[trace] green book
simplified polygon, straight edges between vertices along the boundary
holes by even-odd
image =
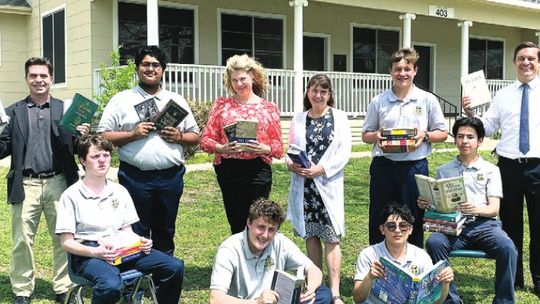
[[[69,108],[67,110],[60,121],[60,126],[65,129],[71,132],[74,136],[78,137],[80,135],[76,128],[78,126],[84,123],[91,123],[93,117],[98,107],[98,104],[77,93],[76,93]]]
[[[177,127],[189,113],[177,103],[171,99],[162,110],[158,114],[154,116],[152,120],[155,124],[156,129],[159,131],[163,130],[166,126],[173,127]]]

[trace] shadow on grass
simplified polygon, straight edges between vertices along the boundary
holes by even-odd
[[[485,275],[481,274],[473,274],[474,270],[472,266],[465,270],[467,271],[471,271],[466,273],[462,271],[456,271],[455,276],[455,282],[458,290],[458,294],[460,295],[464,303],[476,303],[490,299],[494,298],[494,282],[495,278],[494,273]]]
[[[32,296],[32,302],[39,303],[54,303],[55,295],[52,289],[52,284],[49,280],[45,280],[37,278],[35,288],[34,294]],[[10,282],[9,275],[2,274],[0,277],[0,303],[11,303],[15,296],[12,291]]]
[[[183,291],[204,290],[209,290],[210,284],[210,279],[212,270],[212,266],[205,266],[203,267],[186,264],[185,270],[185,274],[183,287]]]

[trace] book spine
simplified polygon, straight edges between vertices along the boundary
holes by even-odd
[[[447,227],[435,226],[427,224],[424,224],[423,226],[423,230],[426,231],[433,232],[437,232],[453,236],[457,236],[460,234],[461,230],[462,229],[456,229],[451,227]]]
[[[414,280],[411,286],[411,290],[409,299],[407,303],[412,304],[416,304],[419,292],[419,287],[420,287],[418,282],[414,282]]]
[[[424,218],[428,218],[432,219],[439,220],[454,222],[458,222],[462,218],[462,214],[460,212],[448,213],[449,214],[437,212],[431,210],[427,210],[424,215]]]
[[[296,287],[293,292],[293,295],[291,300],[291,304],[300,304],[301,287]]]
[[[408,136],[412,136],[416,135],[416,133],[415,129],[409,128],[405,128],[401,129],[383,129],[381,133],[382,136],[404,136],[404,135]]]
[[[429,223],[427,222],[442,225],[446,225],[455,228],[459,225],[458,224],[457,222],[448,221],[437,219],[427,218],[425,217],[423,218],[424,222]]]

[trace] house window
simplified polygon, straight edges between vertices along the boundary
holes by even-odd
[[[245,16],[221,13],[221,46],[222,64],[225,65],[227,59],[236,54],[247,54],[255,58],[267,68],[283,68],[283,20],[274,18],[269,18],[250,16]]]
[[[487,79],[503,79],[504,46],[502,41],[489,40],[483,39],[470,39],[469,40],[469,72],[474,72],[483,69]]]
[[[48,58],[53,66],[53,76],[56,83],[65,83],[66,79],[66,75],[65,60],[66,56],[65,49],[65,10],[63,9],[46,15],[42,16],[42,32],[43,30],[42,41],[43,57]]]
[[[399,31],[365,28],[353,27],[353,72],[372,73],[388,73],[389,69],[390,58],[392,54],[399,49]]]
[[[175,63],[194,64],[194,11],[189,9],[183,9],[167,7],[159,7],[159,38],[160,48],[165,52],[170,63]],[[118,2],[118,20],[119,44],[123,46],[120,51],[122,64],[129,58],[134,58],[137,52],[140,47],[147,44],[147,28],[146,5],[130,3]]]

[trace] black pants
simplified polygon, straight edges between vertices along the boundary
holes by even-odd
[[[503,187],[503,198],[501,202],[500,213],[500,218],[503,224],[503,228],[507,233],[514,243],[518,251],[518,256],[516,272],[516,284],[522,285],[524,281],[523,258],[523,199],[525,196],[529,220],[530,245],[529,250],[530,269],[534,285],[540,283],[540,160],[525,163],[521,163],[504,157],[500,157],[498,163],[500,169]]]
[[[251,160],[233,159],[222,159],[222,163],[214,167],[217,176],[217,180],[222,192],[223,200],[227,218],[233,234],[244,230],[250,207],[254,200],[261,198],[268,198],[271,190],[272,178],[271,166],[262,161],[259,157]]]

